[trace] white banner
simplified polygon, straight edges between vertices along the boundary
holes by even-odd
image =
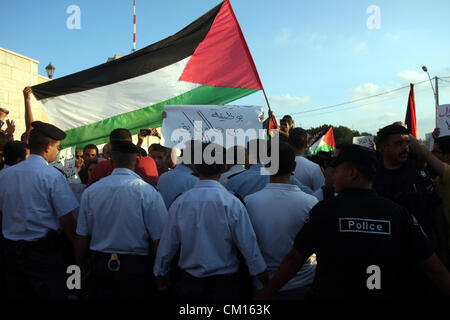
[[[49,164],[63,172],[66,177],[68,183],[75,184],[80,184],[81,182],[77,170],[75,162],[75,146],[74,146],[59,151],[57,157],[56,161]]]
[[[365,147],[372,149],[374,149],[373,145],[374,143],[374,137],[372,136],[359,136],[357,137],[353,137],[353,144],[359,145]]]
[[[440,137],[445,136],[449,136],[450,134],[450,104],[445,104],[447,105],[440,105],[438,109],[438,119],[437,124],[438,122],[438,127],[440,130]]]
[[[179,149],[184,148],[184,142],[190,140],[199,140],[207,142],[214,142],[227,148],[236,145],[244,146],[250,140],[264,137],[264,132],[262,127],[262,123],[259,117],[263,111],[263,107],[252,106],[210,105],[184,105],[180,106],[165,106],[166,117],[163,119],[161,144],[167,147],[171,148],[175,147]]]

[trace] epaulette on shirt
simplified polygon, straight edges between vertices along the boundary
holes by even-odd
[[[228,180],[231,179],[233,177],[234,177],[246,171],[245,169],[241,171],[233,174],[227,177],[229,178],[227,178]]]

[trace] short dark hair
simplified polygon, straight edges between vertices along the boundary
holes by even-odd
[[[169,152],[170,148],[167,148],[158,143],[154,143],[148,148],[148,151],[149,153],[154,152],[161,152],[166,154],[166,156]]]
[[[225,148],[219,145],[210,143],[202,143],[202,164],[194,164],[195,169],[200,176],[205,177],[209,177],[217,175],[221,173],[225,166],[225,161],[226,153]],[[208,165],[205,161],[204,154],[205,150],[209,145],[214,147],[211,153],[211,156],[216,157],[216,153],[217,150],[222,153],[222,157],[216,161]],[[192,161],[194,159],[192,155]]]
[[[111,155],[114,167],[117,168],[128,168],[134,166],[136,162],[137,156],[139,154],[133,153],[128,153],[117,151],[111,150]]]
[[[259,164],[261,161],[260,157],[261,149],[264,151],[268,149],[269,142],[267,140],[263,139],[253,139],[249,141],[248,140],[247,147],[248,153],[254,156],[256,159]],[[257,155],[252,154],[256,151],[256,154]],[[255,147],[253,146],[257,146],[255,151]]]
[[[110,141],[116,141],[123,140],[132,141],[132,137],[130,131],[124,128],[118,128],[116,129],[112,130],[109,136]]]
[[[95,149],[96,151],[97,156],[99,152],[98,150],[98,147],[96,145],[92,144],[90,144],[86,145],[83,149],[83,154],[87,151],[85,150]]]
[[[231,147],[226,150],[227,154],[227,155],[226,159],[228,164],[229,164],[231,160],[233,165],[240,164],[245,164],[245,154],[246,150],[244,146],[235,146]],[[242,156],[244,156],[243,158],[242,160]]]
[[[5,163],[10,166],[16,164],[19,159],[25,160],[26,156],[26,152],[28,148],[29,149],[28,145],[23,142],[19,141],[11,141],[7,143],[6,144],[4,148],[3,153],[5,159]]]
[[[376,167],[373,165],[365,165],[363,164],[350,161],[345,161],[344,165],[350,168],[355,168],[366,180],[370,181],[374,181],[374,180],[376,176]]]
[[[450,136],[445,136],[443,137],[439,137],[433,141],[439,146],[439,147],[443,154],[449,154],[450,152]]]
[[[281,120],[281,121],[285,121],[288,122],[289,125],[292,125],[293,124],[293,120],[292,116],[288,115],[285,115]]]
[[[280,142],[279,145],[279,167],[277,173],[273,175],[276,176],[283,176],[291,174],[292,170],[292,166],[295,161],[295,153],[293,149],[290,145],[286,143]],[[272,149],[270,146],[268,150],[268,154],[272,159]]]
[[[288,143],[295,148],[306,148],[307,146],[307,131],[302,128],[298,127],[296,128],[291,128],[289,131]]]
[[[49,144],[53,145],[58,142],[57,141],[38,131],[33,130],[30,135],[29,138],[29,142],[30,152],[35,154],[37,153],[38,154],[44,151],[45,151],[45,149]]]

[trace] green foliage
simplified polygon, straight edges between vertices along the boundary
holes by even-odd
[[[349,128],[345,126],[341,126],[335,127],[333,125],[333,131],[336,145],[346,143],[352,143],[353,139],[353,137],[360,136],[372,136],[372,134],[365,132],[360,133],[360,132],[356,130],[352,130]],[[318,127],[314,127],[306,130],[311,137],[316,135],[320,132],[326,129],[330,126],[329,124],[325,124]]]

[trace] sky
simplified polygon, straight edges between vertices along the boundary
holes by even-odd
[[[292,0],[230,0],[254,60],[274,114],[279,118],[286,114],[292,114],[296,125],[306,129],[324,124],[343,125],[356,130],[376,134],[379,128],[398,120],[404,121],[410,83],[415,83],[416,106],[418,133],[421,139],[435,127],[435,106],[432,87],[421,67],[427,65],[431,77],[443,77],[439,82],[439,104],[450,104],[450,18],[450,1],[446,0],[386,0],[341,0],[337,1],[327,0],[306,1]],[[17,0],[0,2],[0,47],[7,49],[40,61],[39,74],[46,75],[45,66],[50,62],[56,67],[54,79],[106,62],[111,55],[132,53],[132,0],[40,0]],[[140,49],[177,32],[218,4],[215,0],[170,1],[154,0],[136,0],[137,28],[136,48]],[[235,101],[231,104],[263,106],[267,112],[267,106],[262,91]],[[80,29],[69,29],[66,24],[74,12],[67,9],[74,5],[80,9]],[[359,102],[329,107],[357,99],[363,99]],[[364,99],[366,97],[379,94],[376,98]]]

